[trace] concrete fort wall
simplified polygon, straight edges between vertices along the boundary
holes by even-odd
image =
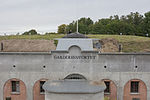
[[[55,51],[51,53],[0,53],[0,100],[6,100],[4,99],[3,98],[4,93],[3,91],[5,83],[10,79],[14,79],[13,78],[21,80],[25,84],[26,88],[26,95],[27,100],[33,100],[34,95],[33,97],[34,92],[33,91],[34,85],[37,81],[41,79],[56,80],[65,78],[68,75],[74,73],[78,73],[83,75],[84,76],[89,80],[100,80],[105,79],[113,81],[117,88],[117,100],[123,100],[124,92],[124,87],[130,80],[135,79],[139,79],[143,82],[144,82],[147,88],[147,100],[149,100],[150,98],[150,54],[113,54],[109,53],[103,54],[97,52],[89,51],[84,52],[79,49],[75,48],[74,49],[70,49],[69,52],[65,51]]]

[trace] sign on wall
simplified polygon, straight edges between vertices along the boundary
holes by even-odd
[[[62,56],[54,55],[54,57],[53,55],[54,59],[95,59],[97,57],[95,56],[70,56],[66,55]]]

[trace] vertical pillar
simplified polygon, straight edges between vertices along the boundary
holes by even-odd
[[[3,51],[3,43],[1,41],[1,51]]]

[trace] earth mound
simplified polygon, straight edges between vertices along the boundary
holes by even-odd
[[[1,48],[0,52],[48,52],[56,49],[56,47],[53,40],[30,40],[26,39],[22,40],[17,39],[14,39],[10,40],[4,40],[0,41],[0,45],[1,43],[0,48]],[[2,46],[4,47],[1,47]]]
[[[119,52],[119,42],[116,40],[112,38],[104,38],[106,39],[102,39],[97,42],[99,42],[101,47],[100,48],[100,49],[93,48],[103,53],[104,52]]]

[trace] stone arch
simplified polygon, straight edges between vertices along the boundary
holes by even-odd
[[[80,49],[81,51],[81,48],[77,45],[72,45],[68,48],[68,52],[72,47],[76,47]]]
[[[133,100],[133,98],[139,98],[139,100],[147,100],[147,86],[146,85],[142,80],[138,79],[132,79],[130,80],[126,83],[124,87],[123,100]],[[131,82],[139,82],[139,89],[138,93],[132,93],[130,90],[131,86]]]
[[[71,54],[77,55],[81,53],[81,48],[77,45],[72,45],[68,48],[68,52]]]
[[[109,82],[110,84],[110,92],[106,93],[104,91],[104,97],[108,99],[106,100],[117,100],[117,87],[115,83],[116,82],[111,81],[113,80],[108,79],[104,79],[101,81],[105,82]]]
[[[36,81],[33,87],[33,100],[45,100],[45,93],[41,93],[40,90],[40,82],[43,81],[47,81],[49,79],[43,78],[41,79]]]
[[[26,88],[25,83],[21,80],[16,78],[12,78],[12,79],[7,80],[4,85],[3,90],[3,100],[6,100],[6,98],[11,98],[11,100],[27,100],[26,97],[27,99]],[[17,82],[18,85],[19,83],[19,91],[14,92],[13,90],[12,92],[12,82]]]
[[[67,75],[64,79],[82,79],[87,80],[83,75],[75,73]]]

